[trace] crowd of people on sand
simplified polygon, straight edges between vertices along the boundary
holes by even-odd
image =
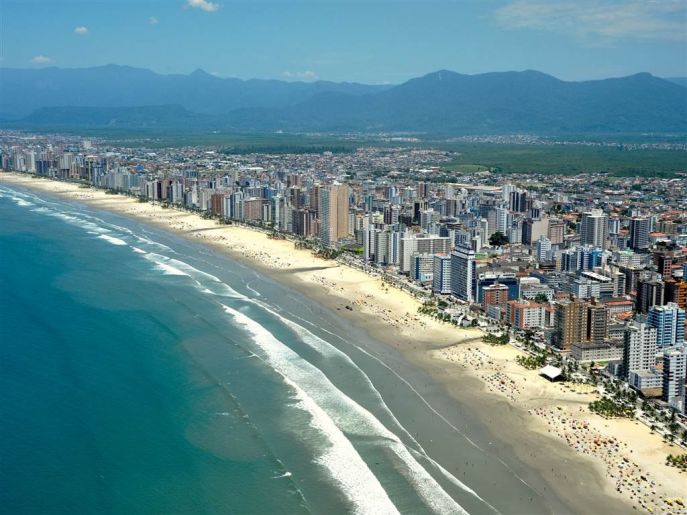
[[[635,509],[645,512],[686,515],[687,511],[684,501],[680,498],[663,496],[658,490],[662,485],[652,478],[650,473],[642,470],[638,464],[631,459],[632,450],[625,442],[620,442],[617,438],[605,436],[591,428],[588,421],[573,417],[558,407],[554,409],[546,408],[538,408],[527,410],[532,415],[539,416],[549,425],[549,432],[561,438],[578,453],[600,459],[605,466],[608,477],[614,480],[616,491],[632,503]],[[587,409],[582,406],[578,407],[579,413],[585,413]]]
[[[502,394],[510,400],[514,402],[522,392],[522,388],[510,377],[504,372],[504,367],[493,360],[489,355],[479,348],[475,347],[454,346],[454,347],[439,350],[439,353],[442,358],[448,361],[459,364],[476,372],[478,377],[483,380],[488,390]]]
[[[639,512],[679,515],[687,515],[687,509],[683,500],[678,497],[666,497],[662,491],[662,485],[632,459],[632,449],[625,443],[614,437],[607,437],[592,428],[585,418],[590,415],[586,405],[579,403],[573,406],[538,407],[527,409],[528,413],[541,419],[547,424],[549,433],[560,438],[578,453],[600,459],[604,465],[608,476],[614,481],[617,493],[625,497]],[[523,388],[506,372],[505,367],[478,346],[457,345],[437,351],[443,359],[471,370],[484,381],[488,390],[503,395],[514,403],[522,401]],[[573,393],[589,393],[589,388],[557,384],[556,388]],[[574,417],[570,409],[578,410]],[[523,383],[528,378],[522,377]]]

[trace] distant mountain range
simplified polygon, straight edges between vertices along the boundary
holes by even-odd
[[[5,126],[32,128],[43,127],[184,130],[407,132],[438,134],[473,134],[526,132],[539,134],[592,133],[687,132],[687,81],[683,78],[661,79],[646,73],[620,78],[578,82],[566,82],[536,71],[504,72],[468,75],[442,70],[392,86],[369,85],[349,83],[222,79],[198,70],[188,75],[161,75],[144,69],[110,65],[83,69],[20,69],[0,68],[0,110]]]

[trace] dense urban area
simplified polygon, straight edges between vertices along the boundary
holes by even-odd
[[[379,276],[425,301],[421,311],[457,326],[479,326],[487,330],[487,343],[516,345],[529,354],[520,363],[527,368],[540,368],[548,378],[594,383],[601,390],[601,400],[590,408],[606,416],[634,416],[677,444],[686,445],[685,412],[687,273],[687,175],[671,179],[646,176],[619,178],[591,172],[579,175],[500,174],[478,168],[457,174],[442,166],[455,158],[450,151],[412,148],[360,148],[352,153],[236,154],[209,147],[188,147],[157,149],[115,147],[107,141],[60,135],[32,135],[8,131],[0,134],[1,169],[78,182],[218,219],[220,223],[250,225],[274,238],[289,239],[297,246]]]

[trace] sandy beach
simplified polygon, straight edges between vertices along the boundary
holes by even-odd
[[[459,367],[462,372],[480,380],[484,390],[504,399],[508,405],[528,414],[523,421],[530,430],[562,441],[579,456],[586,458],[606,479],[604,487],[608,495],[615,495],[629,501],[636,510],[651,513],[687,513],[686,508],[674,500],[684,500],[687,478],[675,468],[664,465],[667,455],[679,453],[681,448],[665,443],[662,438],[637,421],[626,419],[607,419],[589,411],[588,403],[599,398],[594,386],[565,383],[553,383],[539,376],[536,371],[526,369],[516,363],[515,358],[522,352],[511,346],[494,346],[478,341],[435,350],[430,353],[433,360],[439,363],[449,363],[451,367]],[[551,473],[567,481],[580,480],[563,468],[553,468]],[[529,458],[541,459],[540,453],[530,454]],[[527,453],[522,453],[521,458],[528,462]]]
[[[630,420],[608,420],[589,412],[586,405],[598,396],[588,388],[551,383],[517,364],[515,358],[519,351],[511,346],[495,347],[481,343],[482,331],[458,329],[417,313],[420,302],[404,292],[383,284],[381,280],[349,267],[315,257],[309,250],[296,250],[292,241],[269,239],[265,233],[235,225],[220,225],[217,221],[204,219],[197,215],[74,184],[34,178],[22,174],[0,173],[0,183],[26,187],[122,214],[212,246],[318,299],[324,304],[365,329],[376,338],[398,347],[408,360],[422,367],[443,384],[449,393],[475,411],[475,415],[487,423],[494,436],[528,465],[546,477],[551,489],[571,506],[604,506],[604,513],[626,513],[634,508],[640,512],[687,514],[687,509],[674,501],[687,491],[687,477],[665,464],[666,455],[681,451],[678,447],[669,445],[643,425]]]

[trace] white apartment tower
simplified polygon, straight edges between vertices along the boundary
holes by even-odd
[[[451,252],[451,293],[459,299],[468,302],[475,302],[477,275],[476,270],[475,251],[470,248],[462,246],[458,246],[455,250]]]
[[[662,399],[679,412],[685,413],[685,378],[687,363],[687,350],[683,345],[674,349],[666,351],[663,355],[663,384]]]
[[[625,377],[634,372],[647,371],[651,369],[655,366],[655,357],[657,349],[657,337],[656,328],[649,326],[646,322],[634,320],[630,323],[626,329],[624,335],[624,346],[623,359],[624,373]]]

